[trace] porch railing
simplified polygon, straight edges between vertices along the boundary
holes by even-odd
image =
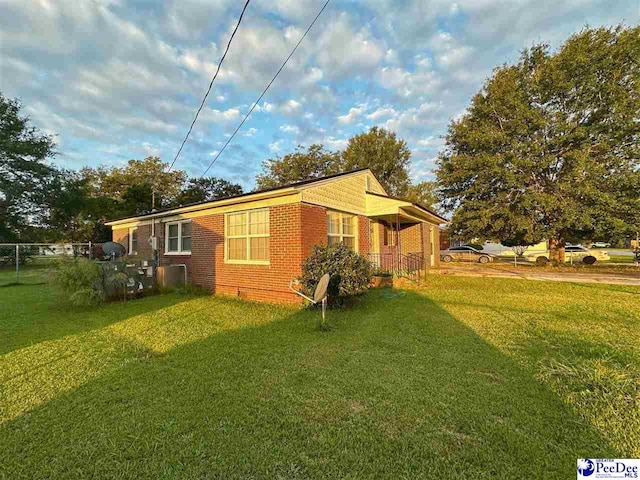
[[[399,276],[412,277],[419,281],[426,270],[426,262],[423,254],[419,252],[414,253],[401,254],[395,253],[370,253],[368,256],[369,261],[373,264],[375,269],[379,272],[384,273],[388,273]]]

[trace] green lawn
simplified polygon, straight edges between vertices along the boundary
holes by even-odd
[[[616,255],[612,254],[611,256],[610,254],[610,261],[616,263],[634,263],[635,259],[634,260],[634,255]]]
[[[0,287],[0,478],[284,478],[574,478],[577,457],[640,457],[640,288],[433,275],[423,287],[394,296],[384,291],[373,291],[351,310],[328,313],[336,329],[326,333],[316,329],[317,312],[211,297],[165,295],[90,309],[73,307],[47,285]]]

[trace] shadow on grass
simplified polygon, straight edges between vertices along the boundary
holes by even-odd
[[[0,285],[0,288],[10,287],[14,287],[18,286],[23,287],[29,287],[34,286],[47,285],[48,282],[41,282],[29,283],[15,282],[14,282],[6,284]]]
[[[19,284],[38,284],[47,281],[51,267],[50,265],[21,265],[16,282],[16,275],[15,266],[0,266],[0,286],[9,286]]]
[[[136,332],[120,331],[127,343],[143,340],[143,348],[125,353],[119,366],[0,426],[0,462],[9,478],[110,478],[122,476],[141,478],[475,478],[542,478],[566,478],[575,475],[575,459],[586,456],[615,457],[617,453],[591,426],[581,421],[558,397],[526,371],[432,301],[409,291],[404,297],[385,299],[381,292],[372,292],[358,307],[346,312],[328,312],[337,329],[327,334],[315,329],[318,312],[289,310],[228,300],[202,299],[210,307],[178,325],[187,342],[171,348],[157,348],[153,322]],[[236,329],[225,328],[230,316],[248,319],[235,321]],[[160,336],[171,336],[165,324]]]
[[[122,302],[115,302],[95,307],[77,307],[68,302],[68,296],[58,291],[49,283],[43,284],[20,284],[5,288],[0,288],[0,356],[4,354],[45,341],[59,339],[69,335],[74,335],[104,327],[131,317],[162,309],[185,300],[187,296],[169,295],[160,295]]]

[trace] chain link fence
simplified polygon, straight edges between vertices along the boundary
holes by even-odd
[[[102,244],[90,243],[61,243],[13,244],[5,243],[0,245],[0,286],[22,283],[33,284],[47,282],[49,277],[48,273],[55,261],[65,257],[84,257],[89,259],[102,257]]]
[[[491,249],[480,249],[476,247],[470,249],[464,246],[453,246],[440,252],[441,262],[445,264],[457,263],[496,264],[515,266],[544,266],[550,264],[551,256],[549,251],[532,249],[524,249],[516,251],[508,249],[503,249],[499,251]],[[575,246],[573,250],[568,246],[565,250],[565,266],[585,266],[640,267],[640,249],[631,250],[627,249],[584,249]]]

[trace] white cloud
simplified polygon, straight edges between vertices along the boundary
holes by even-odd
[[[367,108],[365,104],[362,104],[357,107],[352,107],[347,114],[339,116],[337,118],[338,123],[343,124],[352,124],[365,112]]]
[[[419,140],[415,143],[420,146],[427,147],[431,147],[433,146],[441,143],[438,138],[433,136],[429,136],[429,137],[422,139]]]
[[[420,95],[433,94],[443,87],[443,81],[440,75],[433,70],[429,69],[419,68],[415,71],[408,71],[401,67],[383,67],[379,73],[379,80],[382,86],[393,91],[397,94],[403,97],[408,97],[416,95]]]
[[[451,33],[445,32],[439,32],[431,40],[432,47],[436,54],[437,63],[441,66],[448,67],[455,67],[460,65],[466,61],[473,53],[474,49],[470,46],[462,45],[455,39]]]
[[[297,114],[300,110],[301,106],[301,103],[300,103],[295,100],[292,99],[288,101],[282,106],[282,112],[289,115],[293,114]]]
[[[280,152],[282,150],[281,141],[275,141],[271,143],[268,145],[270,151],[274,153]]]
[[[268,83],[299,39],[302,33],[294,28],[283,28],[280,24],[270,23],[267,19],[249,15],[243,20],[242,27],[234,38],[231,50],[225,61],[218,78],[221,84],[233,88],[260,90]],[[290,88],[303,89],[311,87],[323,78],[323,71],[319,66],[310,64],[312,50],[300,48],[287,64],[287,66],[278,77],[276,88],[280,86]],[[221,37],[220,45],[226,45],[232,30],[231,25]]]
[[[275,12],[285,18],[297,20],[305,24],[309,22],[317,12],[318,8],[318,3],[314,0],[264,0],[262,1],[258,1],[256,5],[270,13]]]
[[[279,127],[281,131],[287,133],[299,134],[300,130],[297,126],[293,125],[283,125]]]
[[[237,5],[231,0],[170,0],[166,6],[165,16],[163,22],[168,31],[180,38],[188,40],[196,38],[204,33],[210,27],[212,18],[220,18],[225,14],[228,7]]]
[[[281,114],[287,116],[291,116],[301,114],[302,104],[294,99],[290,99],[279,103],[272,103],[265,101],[260,109],[269,113],[276,113]]]
[[[200,112],[199,119],[205,122],[217,123],[230,122],[240,117],[240,111],[236,108],[231,108],[223,111],[206,107]]]
[[[375,38],[366,27],[362,27],[359,31],[355,31],[352,26],[348,14],[344,13],[324,28],[318,40],[317,47],[317,59],[319,64],[328,77],[340,77],[347,74],[355,75],[369,71],[378,65],[384,58],[386,51],[381,42]]]
[[[425,102],[417,107],[413,107],[396,113],[384,123],[385,128],[389,129],[398,133],[399,135],[412,143],[416,143],[423,139],[424,132],[446,127],[446,123],[448,119],[448,111],[444,104],[440,102]]]
[[[397,113],[395,109],[389,106],[379,108],[370,114],[366,116],[368,119],[375,121],[395,115]]]
[[[336,151],[340,150],[344,150],[348,144],[348,139],[344,138],[345,139],[339,139],[332,137],[326,137],[323,142],[330,150],[334,150]]]
[[[165,133],[172,133],[177,130],[177,126],[160,120],[144,118],[145,117],[131,116],[127,117],[119,117],[119,125],[125,127],[128,129],[140,129],[148,132]]]
[[[141,145],[144,152],[145,157],[154,156],[159,156],[161,151],[159,148],[152,144],[148,142],[143,142]]]
[[[269,146],[285,152],[291,137],[302,144],[323,143],[329,148],[344,149],[346,139],[370,123],[394,129],[414,149],[413,161],[423,173],[431,166],[449,121],[461,113],[493,67],[516,59],[520,50],[538,41],[550,41],[552,48],[586,24],[597,26],[625,21],[632,25],[640,21],[637,0],[619,0],[614,9],[607,0],[555,2],[548,0],[519,0],[511,3],[495,0],[405,0],[370,0],[361,3],[346,1],[331,4],[279,76],[252,119],[255,129],[247,129],[219,161],[231,178],[247,182],[271,152]],[[71,2],[48,0],[0,0],[0,89],[4,95],[21,98],[35,125],[58,136],[61,165],[75,168],[81,161],[114,165],[152,151],[165,158],[174,155],[208,85],[243,5],[231,0],[171,0],[152,6],[131,0],[78,0]],[[226,137],[292,49],[320,7],[316,0],[253,0],[183,155],[180,166],[199,174],[207,154],[220,146],[215,143]],[[285,116],[285,122],[265,114]]]
[[[398,63],[400,60],[397,50],[392,49],[388,49],[385,53],[385,57],[384,58],[385,62],[392,64]]]

